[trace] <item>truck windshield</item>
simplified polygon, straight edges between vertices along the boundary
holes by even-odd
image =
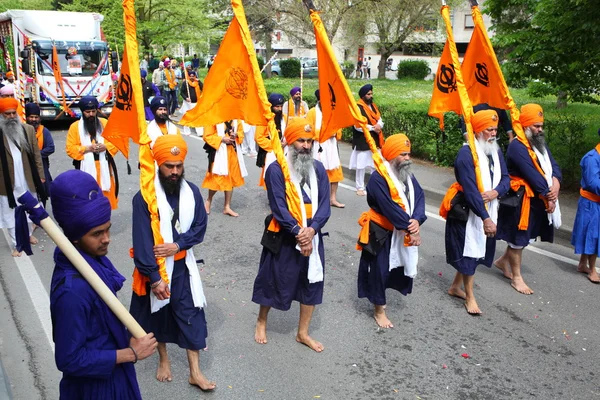
[[[100,50],[81,50],[74,54],[69,54],[66,49],[57,49],[58,57],[62,76],[92,76],[97,70],[99,74],[104,75],[108,74],[108,63],[104,58],[106,51]],[[52,64],[52,51],[48,51],[40,54],[37,60],[38,64],[38,71],[43,75],[53,75]]]

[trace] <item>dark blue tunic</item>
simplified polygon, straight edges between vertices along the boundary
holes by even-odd
[[[141,398],[133,364],[129,363],[116,364],[116,350],[129,347],[129,335],[126,329],[61,251],[57,248],[54,255],[55,265],[51,285],[50,305],[55,346],[55,358],[58,369],[64,373],[60,385],[60,399],[87,400],[105,400],[109,399],[130,400]],[[122,287],[125,279],[114,267],[107,257],[93,258],[84,253],[80,253],[114,294]]]
[[[50,194],[50,185],[52,181],[52,177],[49,170],[50,165],[49,160],[49,156],[55,152],[55,147],[53,139],[51,133],[48,129],[44,127],[43,130],[43,147],[40,152],[42,159],[43,166],[45,178],[45,182],[44,184],[48,198],[49,198]]]
[[[451,265],[459,272],[466,275],[474,275],[477,265],[482,264],[488,267],[492,266],[496,245],[496,238],[487,238],[485,257],[481,259],[477,259],[470,257],[464,257],[463,255],[467,222],[449,218],[446,222],[445,234],[446,254],[447,263]],[[458,183],[463,187],[465,198],[470,210],[483,220],[489,217],[488,213],[477,185],[473,159],[469,146],[463,146],[458,153],[454,165],[455,176]],[[504,158],[499,150],[499,157],[501,173],[501,178],[499,184],[494,188],[498,193],[499,197],[505,195],[508,191],[510,186],[510,182]]]
[[[155,313],[151,313],[150,284],[159,280],[160,276],[153,251],[154,241],[152,232],[148,207],[139,191],[133,198],[133,225],[132,229],[133,237],[134,259],[135,265],[142,274],[150,278],[147,289],[147,295],[142,296],[132,293],[130,312],[147,332],[153,332],[159,343],[176,343],[179,347],[192,350],[198,350],[206,347],[207,330],[204,310],[194,306],[190,285],[189,273],[184,259],[174,262],[174,268],[171,280],[170,296],[170,303],[165,306]],[[193,223],[188,231],[180,235],[173,227],[173,238],[182,250],[191,250],[193,246],[202,242],[205,234],[207,223],[207,216],[201,194],[197,186],[188,182],[195,199],[195,213]],[[175,210],[179,203],[179,193],[166,195],[169,205]]]
[[[316,305],[322,303],[324,281],[310,284],[307,277],[308,271],[309,257],[303,256],[296,248],[296,236],[300,229],[297,222],[288,210],[285,194],[285,184],[283,174],[279,164],[275,161],[267,169],[265,176],[268,197],[273,215],[281,227],[280,233],[283,237],[283,243],[279,253],[275,254],[263,247],[258,273],[255,280],[252,301],[258,304],[272,307],[285,311],[289,309],[293,300],[305,305]],[[325,170],[321,162],[314,161],[318,187],[318,208],[313,219],[307,219],[307,224],[315,230],[320,239],[318,251],[324,269],[325,267],[324,248],[321,230],[330,217],[330,184]],[[313,203],[304,191],[302,193],[305,204]]]
[[[358,298],[368,298],[370,302],[376,305],[386,305],[385,289],[389,288],[394,289],[405,295],[412,293],[413,279],[404,275],[404,269],[403,265],[389,271],[389,256],[391,245],[391,234],[386,240],[382,248],[376,256],[366,251],[362,251],[358,273]],[[392,199],[387,182],[376,170],[371,176],[366,188],[367,194],[367,201],[370,208],[386,217],[394,226],[398,230],[407,230],[410,219],[415,219],[422,225],[427,218],[425,214],[425,200],[424,193],[416,179],[412,177],[414,192],[414,208],[412,218]]]
[[[539,198],[538,194],[545,195],[549,192],[548,185],[544,177],[539,173],[529,155],[525,146],[519,140],[513,140],[508,147],[506,155],[506,162],[509,175],[523,178],[529,183],[535,195],[531,198],[529,224],[527,231],[518,230],[518,224],[521,213],[521,207],[511,208],[500,207],[498,221],[497,239],[506,241],[517,246],[527,246],[530,240],[540,237],[542,241],[553,242],[554,232],[553,226],[549,223],[543,200]],[[562,182],[562,176],[560,168],[554,159],[548,147],[547,149],[553,171],[553,176]]]
[[[575,254],[597,255],[600,254],[600,203],[580,197],[578,203],[577,211],[573,229],[571,242],[574,247]],[[586,190],[596,195],[600,195],[600,155],[596,149],[591,149],[582,159],[580,163],[581,171],[581,187]]]

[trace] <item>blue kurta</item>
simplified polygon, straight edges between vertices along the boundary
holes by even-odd
[[[51,286],[50,306],[53,328],[53,337],[55,344],[55,358],[58,369],[64,373],[60,385],[60,400],[66,400],[105,400],[109,399],[120,400],[141,399],[133,363],[116,364],[116,350],[129,347],[129,335],[124,326],[57,247],[54,254],[55,266]],[[114,267],[107,257],[93,258],[81,251],[80,253],[114,294],[122,287],[125,279]]]
[[[53,139],[51,133],[48,129],[44,127],[43,130],[43,147],[40,152],[42,159],[43,167],[44,171],[45,179],[46,180],[44,184],[48,198],[49,198],[50,194],[50,185],[52,181],[52,177],[49,170],[50,165],[49,160],[49,156],[55,152],[55,147]]]
[[[376,256],[366,251],[362,251],[358,273],[358,298],[368,298],[370,302],[376,305],[386,305],[385,289],[389,288],[394,289],[405,295],[412,293],[413,279],[404,275],[404,269],[402,265],[389,271],[389,256],[391,245],[391,235],[386,239],[382,248]],[[415,219],[422,225],[427,218],[425,214],[425,200],[424,193],[416,179],[412,177],[414,192],[414,208],[412,218],[391,198],[389,186],[385,180],[376,170],[371,176],[366,188],[368,205],[376,212],[386,217],[397,230],[407,230],[410,219]]]
[[[303,256],[296,248],[296,236],[300,229],[295,219],[289,212],[285,195],[285,184],[283,174],[279,164],[275,161],[267,169],[265,176],[268,197],[273,216],[281,227],[280,233],[283,237],[283,243],[277,255],[263,247],[258,273],[255,280],[252,301],[258,304],[272,307],[285,311],[289,309],[293,300],[305,305],[316,305],[322,303],[324,282],[309,283],[307,276],[308,272],[309,257]],[[323,238],[321,230],[330,217],[330,184],[325,170],[321,162],[314,161],[318,187],[318,197],[317,208],[314,218],[307,220],[308,227],[312,227],[320,237],[318,252],[325,270],[325,264]],[[314,203],[303,190],[302,194],[305,204]]]
[[[517,246],[527,246],[530,240],[540,237],[542,241],[553,242],[554,234],[553,226],[549,222],[548,217],[543,200],[539,198],[540,194],[546,196],[549,190],[545,177],[540,174],[529,155],[525,146],[519,140],[513,140],[508,147],[506,155],[506,162],[509,175],[525,179],[532,188],[535,197],[531,198],[529,224],[527,231],[518,231],[518,225],[521,213],[521,206],[516,208],[500,207],[499,211],[497,231],[497,239],[506,241]],[[562,176],[560,168],[554,159],[548,147],[547,150],[552,165],[553,176],[562,182]]]
[[[474,275],[477,265],[482,264],[488,267],[492,266],[496,245],[496,238],[487,238],[485,258],[479,259],[463,256],[467,222],[449,218],[446,222],[445,234],[446,256],[447,263],[451,265],[459,272],[466,275]],[[472,154],[468,146],[463,146],[459,151],[454,163],[454,169],[456,180],[463,188],[465,198],[470,210],[483,220],[489,217],[486,207],[478,188],[476,178]],[[494,188],[501,197],[508,192],[510,183],[506,165],[502,154],[499,150],[500,169],[502,174],[499,184]]]
[[[147,295],[142,296],[132,293],[130,312],[146,331],[153,332],[159,343],[176,343],[179,347],[192,350],[198,350],[206,347],[207,330],[204,310],[194,306],[190,285],[189,273],[184,259],[175,262],[171,281],[170,294],[170,303],[165,306],[155,313],[151,313],[150,284],[159,280],[160,276],[153,250],[154,244],[148,207],[139,191],[133,198],[133,225],[132,230],[135,265],[143,275],[148,276],[150,280],[147,286]],[[207,223],[207,216],[201,194],[197,186],[188,182],[195,198],[195,213],[193,223],[188,231],[180,234],[173,228],[173,241],[179,245],[181,250],[193,251],[192,247],[202,242],[205,234]],[[166,193],[166,198],[174,211],[179,203],[179,193],[173,194]]]
[[[600,204],[580,196],[573,229],[571,242],[575,249],[575,254],[600,255]],[[581,187],[586,190],[600,196],[600,155],[596,149],[591,149],[582,159],[580,163],[582,179],[581,180]]]

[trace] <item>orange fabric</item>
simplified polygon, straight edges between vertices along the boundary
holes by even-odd
[[[498,124],[498,116],[495,110],[481,110],[474,114],[471,121],[474,134],[475,133],[479,133],[491,127],[497,128]]]
[[[456,80],[455,66],[451,54],[450,46],[455,44],[449,38],[446,42],[443,51],[434,80],[433,92],[428,111],[428,115],[439,119],[439,123],[440,129],[444,130],[444,113],[452,111],[459,115],[463,113],[462,111],[461,102],[458,92]]]
[[[524,128],[528,127],[537,123],[544,123],[544,115],[542,107],[538,104],[530,103],[531,104],[526,104],[521,107],[520,114],[520,122]]]
[[[382,147],[382,154],[385,159],[389,161],[397,157],[401,154],[406,153],[410,153],[411,149],[411,144],[409,138],[404,134],[395,134],[388,137]]]
[[[166,67],[163,71],[164,71],[168,84],[170,90],[174,90],[177,84],[176,81],[175,76],[175,72],[170,67]]]
[[[150,282],[149,277],[144,275],[140,273],[138,268],[134,268],[133,277],[132,288],[133,292],[139,296],[143,296],[147,294],[146,284]],[[182,250],[174,255],[174,260],[178,261],[186,257],[187,252],[186,250]],[[131,247],[129,253],[131,258],[134,258],[134,249]]]
[[[210,169],[207,172],[204,180],[202,184],[202,188],[217,191],[230,191],[237,187],[244,186],[244,179],[242,176],[236,151],[232,146],[228,145],[227,147],[228,165],[228,176],[213,174]],[[205,127],[203,138],[206,143],[215,149],[220,147],[222,138],[218,134],[215,126]],[[241,139],[238,135],[237,141],[243,140],[243,133]]]
[[[337,168],[332,170],[326,170],[330,183],[336,183],[340,182],[344,179],[342,166],[341,165]]]
[[[281,228],[280,225],[274,217],[273,217],[267,229],[268,231],[275,232],[279,232]],[[304,204],[307,217],[307,219],[311,219],[312,213],[312,204],[310,203],[305,205]]]
[[[458,192],[463,192],[463,188],[458,182],[454,182],[448,189],[443,199],[439,210],[439,214],[442,218],[447,219],[447,216],[452,207],[451,203],[454,198]]]
[[[522,201],[521,212],[518,228],[520,230],[527,230],[529,222],[531,197],[534,197],[534,193],[532,189],[525,179],[515,176],[510,175],[510,186],[513,191],[518,191],[521,186],[525,186],[525,194]]]
[[[292,117],[305,117],[306,115],[306,111],[304,108],[304,104],[303,100],[300,104],[300,107],[299,114],[295,114],[295,104],[292,98],[291,97],[288,101],[288,108],[287,112],[288,120],[290,122]]]
[[[192,88],[195,92],[197,101],[200,99],[202,92],[200,88],[198,80],[194,81],[191,80],[188,73],[187,68],[184,68],[184,73],[186,81],[188,85],[188,88]],[[188,92],[188,97],[190,97],[189,94]]]
[[[367,245],[369,241],[370,231],[370,223],[371,221],[375,223],[385,229],[391,231],[395,230],[393,224],[383,215],[378,213],[371,208],[367,211],[362,213],[359,219],[358,218],[358,223],[361,227],[358,240],[356,245],[356,249],[360,251],[363,249],[363,246]]]
[[[185,160],[188,150],[186,142],[181,135],[167,135],[158,136],[152,149],[154,159],[157,163],[158,167],[168,161],[179,161],[183,162]]]
[[[5,74],[7,78],[14,77],[14,73],[13,71],[9,71]]]
[[[366,104],[362,98],[357,101],[357,105],[361,105],[367,114],[369,119],[369,122],[374,121],[375,123],[381,118],[381,114],[377,107],[373,101],[370,106]],[[382,130],[379,134],[379,143],[378,147],[383,146],[384,142],[384,136]]]
[[[290,121],[290,122],[286,127],[284,134],[287,144],[290,145],[296,141],[301,138],[314,138],[314,126],[310,124],[309,120],[305,118],[301,117],[296,117]]]
[[[41,125],[39,125],[36,131],[36,136],[39,149],[42,150],[44,145],[44,137],[43,133],[44,127]]]
[[[10,110],[14,110],[17,111],[19,104],[19,102],[13,97],[8,97],[4,98],[0,98],[0,113],[3,113]]]
[[[580,194],[582,197],[594,202],[599,203],[600,203],[600,195],[593,193],[582,188],[580,188]]]
[[[81,145],[79,133],[79,121],[75,121],[75,122],[71,124],[67,133],[66,144],[65,148],[67,155],[75,160],[83,160],[83,156],[85,151],[85,146]],[[105,141],[105,146],[107,147],[107,151],[114,157],[118,151],[118,150],[111,142]],[[103,118],[99,118],[100,121],[104,127],[104,130],[106,130],[107,120]],[[102,136],[104,139],[104,134]]]
[[[62,102],[61,106],[62,110],[66,114],[70,114],[69,108],[67,105],[67,101],[65,93],[64,84],[60,67],[59,58],[56,47],[57,46],[53,45],[52,52],[52,63],[53,73],[57,87],[57,98],[59,94],[62,98]]]
[[[162,124],[157,123],[157,127],[158,126],[160,130],[163,135],[167,135],[168,133],[168,129],[166,123],[162,123]]]
[[[103,191],[103,193],[109,200],[111,205],[111,209],[115,211],[118,207],[118,199],[116,195],[116,186],[114,176],[111,169],[111,174],[110,178],[111,186],[109,191]],[[97,173],[96,178],[98,185],[102,184],[101,183],[101,172],[100,161],[95,161],[95,165]]]

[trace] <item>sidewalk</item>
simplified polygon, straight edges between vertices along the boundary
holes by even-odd
[[[440,205],[448,187],[455,182],[454,172],[452,168],[446,167],[439,167],[430,162],[418,159],[413,159],[412,169],[422,188],[424,189],[427,203],[431,205]],[[561,192],[560,201],[560,206],[562,217],[562,225],[560,229],[556,231],[555,235],[560,238],[569,242],[571,238],[572,230],[577,208],[577,204],[579,197],[579,193]],[[355,171],[348,168],[350,157],[352,150],[351,144],[344,142],[338,142],[339,146],[339,152],[345,178],[354,182],[355,178]],[[366,173],[365,182],[368,182],[370,174]]]

